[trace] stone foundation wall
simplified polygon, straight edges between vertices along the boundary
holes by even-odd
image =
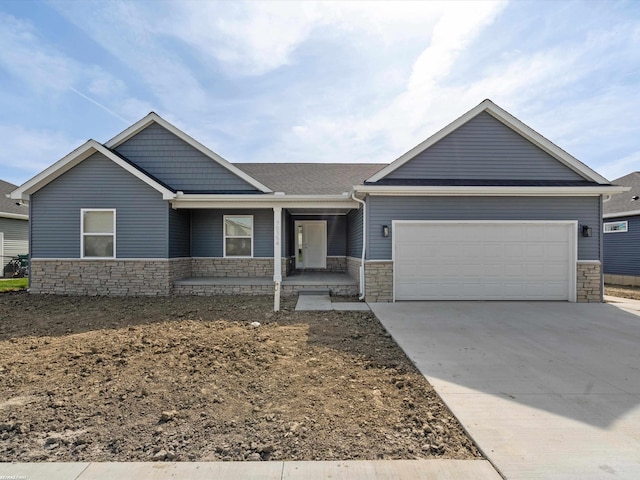
[[[58,294],[95,296],[99,295],[120,296],[142,296],[169,295],[173,287],[170,261],[163,259],[134,260],[120,259],[115,260],[37,259],[31,259],[31,265],[30,292],[41,294]],[[175,263],[176,272],[180,272],[179,263]]]
[[[604,274],[604,283],[606,284],[626,286],[633,286],[640,287],[640,276],[618,275]]]
[[[326,271],[333,272],[337,272],[342,273],[347,272],[347,262],[346,257],[336,256],[327,257],[326,262]]]
[[[393,301],[393,261],[383,261],[381,262],[365,262],[365,298],[367,302],[389,302]]]
[[[583,303],[598,302],[602,302],[601,268],[601,264],[599,261],[591,262],[583,262],[577,261],[577,280],[576,284],[577,290],[577,302]]]
[[[169,279],[172,285],[174,281],[191,277],[191,257],[184,257],[182,258],[177,258],[169,259]]]
[[[174,288],[174,295],[193,295],[200,296],[223,295],[274,295],[274,284],[269,285],[179,285]],[[326,289],[331,291],[331,295],[338,296],[355,296],[358,292],[358,285],[313,285],[313,289]],[[281,296],[290,296],[297,295],[300,290],[310,289],[309,285],[281,285]]]
[[[359,280],[361,261],[361,259],[353,257],[346,257],[346,272],[352,277]]]
[[[191,258],[191,276],[196,277],[273,277],[273,259],[268,258]]]

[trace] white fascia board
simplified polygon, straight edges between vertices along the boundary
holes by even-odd
[[[29,195],[35,192],[74,167],[95,153],[100,153],[130,173],[162,194],[163,199],[168,200],[175,197],[175,193],[161,185],[113,153],[95,140],[89,140],[81,146],[28,181],[10,193],[10,198],[25,201],[29,200]]]
[[[236,195],[214,194],[188,194],[182,195],[178,194],[171,204],[174,209],[187,208],[272,208],[276,207],[291,208],[358,208],[358,204],[349,197],[344,195],[272,195],[240,194]]]
[[[366,180],[368,182],[377,182],[409,161],[481,113],[485,111],[508,127],[512,129],[574,171],[587,179],[603,184],[610,184],[608,180],[566,152],[488,99],[487,99],[430,137]]]
[[[382,196],[596,196],[606,194],[616,194],[625,191],[625,187],[621,187],[608,185],[587,187],[557,187],[515,186],[388,186],[363,185],[354,187],[357,192]]]
[[[150,125],[155,122],[205,155],[257,189],[265,193],[271,193],[272,190],[238,168],[184,132],[165,120],[153,111],[146,116],[128,128],[105,143],[106,148],[114,149]]]
[[[6,212],[0,212],[0,218],[14,219],[21,220],[28,220],[28,215],[24,214],[18,214]]]
[[[604,214],[603,217],[604,219],[611,218],[624,217],[640,215],[640,210],[636,210],[634,211],[621,212]]]

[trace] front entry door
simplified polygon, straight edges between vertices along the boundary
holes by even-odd
[[[295,221],[296,243],[296,268],[326,268],[326,260],[327,238],[326,228],[327,224],[325,220],[315,220],[311,221]]]

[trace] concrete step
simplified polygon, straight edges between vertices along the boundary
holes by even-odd
[[[307,289],[303,289],[298,291],[299,295],[330,295],[331,293],[330,289],[314,289],[311,288]]]

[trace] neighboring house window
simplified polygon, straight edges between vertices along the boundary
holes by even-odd
[[[619,222],[604,222],[604,233],[623,233],[628,231],[628,221],[623,221]]]
[[[115,226],[116,209],[81,209],[81,258],[115,258]]]
[[[224,215],[224,257],[253,257],[253,215]]]

